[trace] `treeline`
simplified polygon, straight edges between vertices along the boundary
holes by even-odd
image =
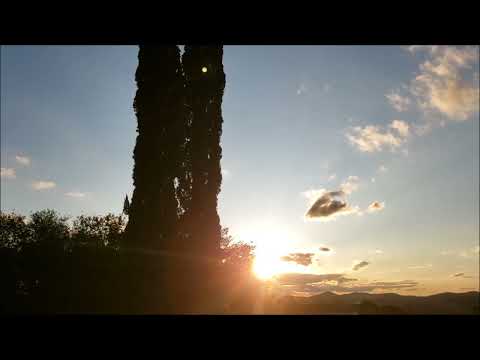
[[[72,218],[62,216],[53,210],[43,210],[32,213],[29,217],[14,213],[0,212],[0,312],[5,313],[159,313],[178,312],[183,302],[192,302],[189,293],[198,294],[192,287],[192,283],[209,282],[216,293],[204,299],[212,306],[210,312],[248,311],[248,304],[242,304],[242,293],[234,293],[229,290],[231,283],[246,284],[241,291],[245,291],[251,281],[250,270],[254,248],[251,244],[235,242],[226,229],[222,230],[220,252],[222,260],[213,276],[208,279],[194,279],[197,275],[193,270],[187,273],[194,278],[180,278],[177,271],[165,271],[165,263],[190,263],[191,259],[180,253],[159,252],[144,250],[136,254],[122,250],[121,245],[127,217],[121,215],[87,216],[83,215]],[[208,309],[202,304],[201,309]]]

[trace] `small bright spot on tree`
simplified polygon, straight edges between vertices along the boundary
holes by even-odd
[[[206,73],[208,69],[206,68],[208,67],[202,67],[202,72],[205,73]]]

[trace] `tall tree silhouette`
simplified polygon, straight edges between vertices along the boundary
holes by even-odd
[[[139,62],[135,77],[138,89],[135,96],[134,105],[138,123],[137,130],[138,134],[134,152],[134,169],[133,174],[134,190],[129,211],[129,222],[126,229],[125,243],[129,246],[163,249],[170,249],[175,241],[178,218],[178,204],[175,192],[175,179],[181,158],[180,148],[183,142],[183,125],[185,121],[184,100],[184,87],[179,48],[175,46],[154,46],[140,45],[138,57]]]
[[[126,195],[124,201],[123,210],[123,214],[128,215],[129,213],[130,203],[128,197],[128,195]]]
[[[186,88],[187,120],[187,141],[184,147],[186,161],[183,164],[184,176],[180,178],[179,186],[183,191],[180,201],[181,207],[185,210],[184,223],[192,239],[188,246],[195,252],[212,256],[218,256],[220,246],[221,228],[217,208],[217,197],[219,193],[222,179],[220,164],[222,153],[220,142],[223,122],[221,108],[225,82],[225,75],[222,62],[223,52],[223,46],[185,46],[182,62],[184,72]]]

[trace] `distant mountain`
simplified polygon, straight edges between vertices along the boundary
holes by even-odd
[[[331,292],[327,292],[317,295],[309,297],[296,297],[292,296],[284,297],[279,303],[272,306],[272,312],[278,312],[288,314],[480,314],[480,293],[476,291],[462,293],[442,293],[429,296],[405,296],[393,293],[376,294],[362,293],[354,293],[339,295]]]

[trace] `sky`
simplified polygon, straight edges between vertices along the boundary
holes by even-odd
[[[255,243],[257,249],[259,273],[279,268],[296,276],[281,276],[276,280],[301,296],[326,291],[394,292],[411,295],[426,295],[445,291],[460,292],[479,289],[479,47],[465,46],[224,46],[224,64],[227,81],[223,101],[222,167],[223,179],[218,208],[222,225],[228,228],[236,240]],[[138,49],[134,46],[1,46],[1,210],[28,214],[38,209],[53,208],[66,215],[121,213],[124,196],[132,193],[133,150],[136,136],[136,120],[132,105],[136,89],[134,80]]]

